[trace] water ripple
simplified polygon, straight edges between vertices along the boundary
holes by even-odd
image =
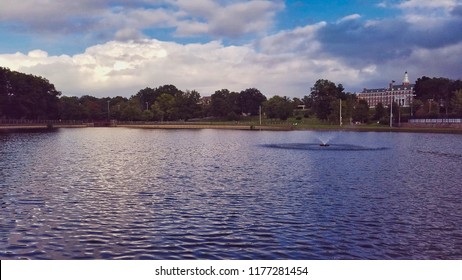
[[[313,132],[289,132],[285,133],[205,130],[189,131],[160,131],[94,128],[78,130],[61,130],[53,133],[15,134],[0,138],[0,200],[2,207],[2,218],[0,222],[0,258],[5,259],[456,259],[462,258],[462,222],[460,156],[460,137],[451,135],[424,136],[420,134],[330,133],[331,145],[325,148],[311,142],[318,136]]]

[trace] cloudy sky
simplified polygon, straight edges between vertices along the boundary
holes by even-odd
[[[42,76],[50,80],[64,95],[131,96],[142,88],[173,84],[182,90],[197,90],[204,96],[212,94],[215,90],[226,88],[237,91],[252,87],[260,89],[266,96],[281,95],[300,97],[307,94],[315,81],[322,78],[343,84],[347,91],[355,92],[365,87],[384,87],[392,80],[401,81],[405,71],[409,71],[411,82],[424,75],[462,79],[462,0],[327,0],[323,1],[267,0],[91,0],[0,0],[0,65],[18,71]]]

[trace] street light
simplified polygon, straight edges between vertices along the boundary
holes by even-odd
[[[260,104],[259,109],[259,123],[261,127],[262,124],[262,107]]]
[[[108,112],[107,119],[109,122],[110,116],[110,100],[108,100],[107,103],[107,110]]]
[[[390,128],[392,127],[393,117],[392,106],[393,108],[393,86],[395,81],[393,79],[390,85]]]

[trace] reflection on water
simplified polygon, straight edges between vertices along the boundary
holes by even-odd
[[[57,132],[0,134],[0,194],[2,209],[0,236],[0,258],[65,259],[358,259],[462,259],[462,196],[460,167],[462,162],[461,136],[396,133],[336,133],[329,147],[368,147],[362,150],[327,151],[303,148],[316,143],[317,132],[270,132],[203,130],[142,130],[115,128],[88,128],[84,129],[62,129]],[[302,147],[302,149],[272,148],[277,145]]]
[[[263,145],[264,147],[273,148],[285,149],[304,150],[315,151],[313,150],[322,151],[362,151],[385,150],[389,148],[383,147],[369,147],[357,145],[347,144],[328,144],[326,141],[321,144],[315,143],[316,144],[310,143],[289,143],[269,144]]]

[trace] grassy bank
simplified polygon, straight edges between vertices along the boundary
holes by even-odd
[[[60,125],[35,124],[22,124],[8,125],[0,124],[0,132],[14,132],[19,131],[17,132],[26,131],[32,131],[47,130],[51,130],[61,128],[80,128],[87,127],[87,125],[72,125],[68,124]]]
[[[123,123],[116,125],[120,127],[150,129],[223,129],[246,130],[265,130],[278,131],[301,130],[311,130],[326,131],[330,130],[343,131],[372,132],[404,132],[427,133],[441,133],[462,134],[462,129],[452,128],[424,127],[390,127],[385,125],[375,124],[346,125],[342,126],[327,123],[314,118],[297,119],[293,118],[286,121],[273,120],[263,119],[261,126],[258,117],[253,117],[238,121],[229,121],[217,120],[205,122],[187,122],[165,123],[146,123],[142,122],[130,123]],[[71,124],[53,124],[52,128],[44,124],[24,124],[6,125],[0,124],[0,132],[9,132],[31,130],[37,130],[63,128],[75,128],[88,127],[88,124],[73,125]]]

